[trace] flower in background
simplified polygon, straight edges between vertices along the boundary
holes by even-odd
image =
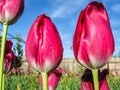
[[[7,40],[6,43],[6,45],[5,52],[8,53],[11,49],[13,45],[13,44],[11,40]]]
[[[83,76],[82,75],[81,82],[81,86],[80,90],[94,90],[93,79],[92,73],[91,70],[87,69],[86,69]],[[104,69],[101,73],[100,69],[98,73],[99,83],[99,90],[110,90],[109,86],[107,82],[106,77],[109,72],[107,69]]]
[[[56,69],[61,73],[63,74],[61,75],[67,75],[67,71],[60,67]]]
[[[55,90],[57,88],[58,84],[61,79],[62,73],[57,70],[54,70],[54,71],[48,74],[48,90]],[[42,77],[40,75],[40,86],[43,87],[42,81]]]
[[[0,3],[0,22],[3,23],[11,24],[15,23],[22,14],[24,9],[24,0],[1,0]]]
[[[11,40],[7,40],[6,43],[5,53],[4,62],[4,71],[5,73],[9,73],[14,67],[15,62],[17,61],[17,57],[12,50],[12,46],[13,44]]]
[[[110,58],[112,55],[114,51],[114,40],[112,32],[110,25],[110,24],[107,12],[103,4],[96,1],[92,1],[94,2],[89,3],[87,7],[83,10],[81,12],[79,16],[75,32],[73,42],[73,46],[74,54],[79,63],[88,68],[92,69],[96,69],[101,67],[106,64],[106,63]]]
[[[49,17],[44,14],[43,14],[39,16],[35,21],[31,27],[27,37],[25,50],[26,54],[26,57],[28,62],[31,66],[33,68],[37,71],[40,72],[45,72],[47,73],[57,68],[60,63],[62,59],[63,53],[63,49],[61,40],[58,32],[57,29]]]

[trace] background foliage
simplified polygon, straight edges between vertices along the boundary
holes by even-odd
[[[19,89],[16,89],[19,87],[20,89],[20,90],[37,90],[41,90],[39,84],[39,75],[37,74],[29,74],[31,75],[23,74],[19,74],[17,75],[12,75],[10,76],[6,75],[5,78],[5,90],[15,90],[19,90]],[[61,81],[60,81],[58,86],[56,90],[80,90],[80,77],[82,76],[77,75],[77,76],[74,74],[69,74],[67,75],[63,75]],[[110,75],[108,78],[108,82],[111,90],[120,90],[120,77],[114,77]]]

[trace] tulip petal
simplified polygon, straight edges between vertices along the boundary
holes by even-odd
[[[88,4],[88,5],[85,10],[81,11],[80,15],[79,16],[78,21],[75,32],[73,42],[73,46],[74,54],[79,63],[88,68],[94,69],[99,68],[104,65],[106,64],[106,63],[112,55],[114,51],[114,41],[111,28],[110,25],[107,13],[102,3],[100,3],[95,1]]]
[[[47,79],[48,86],[48,90],[55,90],[56,89],[61,78],[62,73],[57,70],[53,70],[55,71],[49,73],[48,76],[48,81]],[[43,89],[43,85],[42,76],[40,76],[40,85]]]
[[[2,23],[6,23],[11,24],[15,23],[22,14],[24,9],[24,0],[1,0],[0,3],[0,22]]]
[[[94,90],[93,79],[92,73],[91,70],[87,69],[86,69],[81,79],[81,86],[80,90]],[[98,79],[99,77],[99,90],[110,90],[109,86],[106,79],[106,75],[108,74],[108,70],[106,69],[105,69],[102,71],[99,70],[98,77],[99,75]]]
[[[45,16],[45,14],[42,14],[42,15],[38,17],[32,26],[28,34],[26,45],[26,54],[28,61],[32,67],[36,69],[36,70],[40,72],[43,71],[47,72],[57,67],[61,61],[63,53],[62,43],[58,32],[55,26],[52,22],[49,17]]]

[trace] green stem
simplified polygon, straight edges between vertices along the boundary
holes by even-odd
[[[47,77],[47,73],[45,72],[40,73],[42,74],[43,87],[43,90],[48,90]]]
[[[98,69],[93,69],[92,71],[94,84],[94,90],[99,90],[99,86],[98,77]]]
[[[1,51],[0,55],[1,53],[0,62],[0,90],[4,90],[4,88],[3,85],[4,87],[3,83],[4,85],[3,78],[3,71],[4,57],[5,49],[6,37],[8,28],[8,24],[4,23],[3,26],[3,31],[2,40],[1,47]]]
[[[5,74],[3,72],[3,81],[1,82],[3,82],[2,86],[2,90],[4,90],[4,82]]]

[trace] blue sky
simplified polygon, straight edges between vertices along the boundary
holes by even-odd
[[[77,21],[80,11],[84,9],[89,2],[92,2],[89,0],[24,0],[25,2],[25,8],[23,14],[17,22],[9,27],[9,29],[8,33],[15,36],[17,34],[18,34],[25,40],[26,40],[27,34],[31,26],[36,18],[43,13],[50,17],[56,26],[58,30],[61,37],[64,49],[64,57],[74,57],[73,52],[71,47],[72,47],[73,36]],[[109,17],[115,41],[115,50],[114,55],[117,55],[120,51],[120,0],[97,0],[101,2],[105,5],[105,6],[107,10]],[[23,46],[24,48],[24,43]],[[0,28],[2,28],[1,26]],[[14,39],[13,41],[15,41]]]

